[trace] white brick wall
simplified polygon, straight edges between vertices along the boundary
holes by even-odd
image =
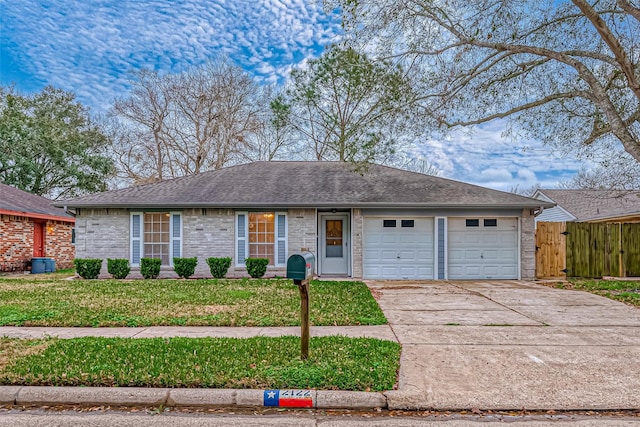
[[[363,278],[363,223],[363,218],[361,209],[352,209],[352,253],[353,257],[352,264],[353,266],[352,277],[357,278]]]
[[[209,268],[205,260],[210,257],[232,257],[232,266],[229,271],[231,272],[235,263],[235,212],[230,209],[186,209],[182,211],[183,218],[183,257],[197,257],[198,259],[195,275],[200,277],[205,276],[210,278]]]
[[[235,268],[235,211],[231,209],[186,209],[182,211],[183,227],[183,257],[197,257],[196,277],[211,277],[205,260],[209,257],[232,257],[232,265],[228,273],[229,277],[247,277],[245,268]],[[129,259],[129,233],[130,215],[128,209],[80,209],[76,218],[76,258],[104,258],[101,274],[107,275],[106,258],[122,258]],[[305,250],[316,253],[318,228],[315,209],[288,209],[288,255]],[[524,209],[520,220],[521,228],[521,279],[533,279],[535,275],[535,241],[534,218],[529,209]],[[362,268],[363,256],[362,238],[363,232],[363,217],[360,209],[353,209],[351,218],[352,236],[353,278],[361,278],[363,274]],[[284,276],[287,269],[270,267],[267,276],[277,275]],[[163,276],[175,277],[171,271],[164,271]],[[133,270],[132,277],[137,277]]]
[[[531,213],[529,208],[522,211],[521,224],[521,278],[525,280],[535,279],[535,228],[534,217]]]
[[[122,258],[129,259],[129,225],[130,217],[127,209],[80,209],[76,216],[76,258],[100,258],[104,260],[102,267],[101,274],[107,274],[107,258]]]
[[[298,252],[307,251],[316,254],[317,236],[317,228],[316,213],[315,209],[289,209],[288,214],[288,249],[289,255]]]

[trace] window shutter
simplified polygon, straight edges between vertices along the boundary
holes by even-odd
[[[172,218],[171,225],[171,233],[172,257],[170,261],[170,265],[173,265],[173,258],[181,258],[182,240],[182,234],[181,232],[182,228],[181,223],[181,215],[178,213],[172,213],[171,218]]]
[[[237,235],[236,242],[236,265],[244,265],[247,251],[247,213],[237,213],[236,230]]]
[[[276,265],[281,266],[286,265],[287,258],[287,234],[286,213],[276,213]]]
[[[137,267],[140,263],[142,242],[141,243],[142,229],[141,214],[137,213],[131,215],[131,224],[130,228],[131,244],[131,264]]]

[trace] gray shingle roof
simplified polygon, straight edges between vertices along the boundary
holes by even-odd
[[[534,208],[546,203],[534,199],[451,180],[372,164],[364,174],[355,173],[350,164],[335,162],[304,162],[284,161],[280,162],[256,162],[150,184],[90,195],[57,203],[57,205],[79,208],[86,207],[224,207],[413,207],[493,207]]]
[[[49,199],[26,192],[4,184],[0,184],[0,209],[21,213],[28,217],[30,214],[56,216],[59,217],[66,217],[73,221],[73,216],[69,215],[62,209],[52,206],[51,201]]]
[[[576,217],[578,221],[594,220],[617,217],[627,215],[640,214],[640,192],[635,191],[617,190],[554,190],[540,189],[539,191],[554,201],[560,206]]]

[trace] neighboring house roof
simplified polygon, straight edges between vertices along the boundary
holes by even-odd
[[[360,174],[353,171],[352,165],[339,162],[309,162],[279,161],[275,162],[257,162],[225,168],[170,180],[90,195],[56,203],[74,208],[93,207],[149,207],[153,206],[172,207],[337,207],[492,207],[537,208],[546,203],[530,198],[442,178],[378,165],[370,165],[367,172]]]
[[[39,219],[48,219],[71,222],[75,222],[75,218],[71,215],[67,214],[64,209],[52,206],[52,201],[43,197],[32,194],[4,184],[0,184],[0,213],[4,214],[29,217]]]
[[[533,197],[557,203],[558,207],[544,212],[536,219],[548,221],[547,216],[553,211],[560,209],[566,214],[561,221],[594,221],[621,218],[640,214],[640,192],[636,191],[620,190],[558,190],[538,189]],[[552,215],[558,217],[563,216],[559,211]]]

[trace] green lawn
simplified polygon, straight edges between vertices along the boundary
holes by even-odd
[[[612,299],[624,302],[628,304],[640,307],[640,281],[625,281],[589,279],[570,279],[569,284],[559,284],[557,287],[567,288],[586,291]]]
[[[393,389],[399,367],[400,347],[398,343],[367,338],[323,337],[311,338],[308,361],[300,361],[300,339],[295,337],[235,339],[203,338],[139,339],[90,337],[74,339],[23,340],[0,338],[0,384],[9,385],[191,387],[218,388],[290,388],[377,391]]]
[[[3,276],[0,280],[0,326],[149,326],[153,325],[264,326],[298,326],[300,299],[298,289],[291,281],[282,279],[202,280],[65,280],[58,278],[39,278],[35,281],[30,277],[8,278]],[[386,319],[366,286],[362,282],[314,281],[310,287],[310,320],[312,325],[368,325],[387,324]]]

